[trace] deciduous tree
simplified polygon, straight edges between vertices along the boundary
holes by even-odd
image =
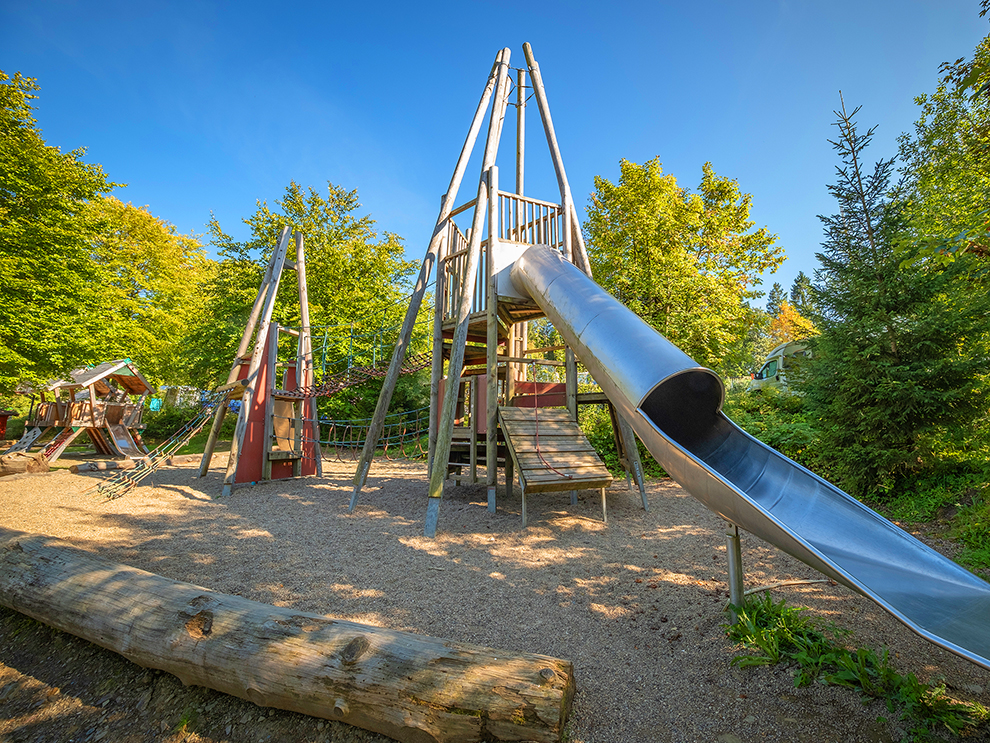
[[[960,59],[942,66],[943,75],[934,93],[920,95],[914,100],[921,109],[913,131],[901,135],[899,156],[905,187],[905,215],[908,227],[903,239],[905,255],[912,253],[920,258],[931,257],[947,263],[958,253],[972,252],[986,259],[990,257],[990,103],[990,38],[988,34],[977,46],[972,60]]]
[[[98,343],[102,310],[98,267],[91,259],[93,224],[86,202],[113,188],[99,165],[84,162],[82,148],[66,152],[45,143],[32,112],[38,88],[37,82],[16,72],[12,78],[0,70],[0,277],[0,392],[12,389],[21,380],[38,383],[90,359]]]
[[[243,221],[250,229],[250,239],[238,242],[228,235],[214,217],[209,223],[209,234],[222,259],[205,284],[206,302],[204,317],[191,337],[198,379],[215,383],[226,374],[278,235],[284,225],[304,233],[311,323],[327,334],[325,351],[331,360],[357,358],[361,364],[371,362],[378,353],[389,353],[394,337],[389,330],[401,322],[406,307],[402,300],[408,289],[405,281],[416,266],[404,260],[401,239],[393,233],[378,234],[372,217],[354,215],[360,207],[357,192],[329,183],[326,193],[291,182],[273,208],[259,200],[256,211]],[[281,284],[275,319],[284,324],[299,326],[298,292],[294,274],[287,272]]]
[[[92,242],[93,259],[99,273],[102,310],[98,352],[100,359],[131,357],[138,363],[144,375],[155,384],[185,384],[190,381],[188,360],[183,355],[184,337],[197,318],[200,310],[200,288],[207,275],[208,260],[199,241],[191,236],[177,235],[173,225],[151,214],[147,207],[139,208],[111,196],[93,198],[88,207],[94,227]]]
[[[604,177],[596,177],[585,229],[596,281],[700,363],[728,373],[751,366],[751,359],[744,358],[743,344],[752,321],[752,312],[745,300],[760,296],[754,289],[761,273],[774,270],[783,261],[783,250],[766,227],[756,228],[750,217],[752,196],[742,192],[737,181],[716,175],[711,164],[705,164],[697,194],[681,187],[673,176],[664,174],[658,158],[641,165],[621,160],[619,181],[614,184]]]

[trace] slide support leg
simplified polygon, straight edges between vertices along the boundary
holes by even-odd
[[[741,544],[738,527],[734,524],[729,524],[726,535],[727,539],[727,547],[730,601],[731,605],[735,607],[741,607],[744,600],[744,587],[741,551]],[[731,611],[731,619],[733,624],[739,620],[735,611]]]

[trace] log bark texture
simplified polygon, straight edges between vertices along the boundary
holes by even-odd
[[[41,452],[31,454],[24,452],[15,452],[0,456],[0,476],[24,473],[41,473],[50,471],[50,464]]]
[[[204,686],[264,705],[337,720],[413,743],[442,743],[465,741],[559,741],[575,688],[572,663],[547,656],[510,652],[380,628],[282,608],[220,593],[98,558],[49,537],[0,529],[0,604],[120,654],[139,665],[171,672],[186,684]]]
[[[88,462],[73,465],[69,467],[70,472],[76,474],[83,472],[115,470],[123,469],[127,470],[136,468],[136,461],[127,459],[118,461],[112,460],[108,461]]]

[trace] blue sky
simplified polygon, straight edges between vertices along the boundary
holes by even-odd
[[[865,2],[623,2],[461,3],[80,2],[4,0],[0,7],[0,69],[37,78],[41,87],[36,116],[47,143],[66,149],[87,147],[86,161],[101,163],[112,180],[128,184],[117,195],[175,224],[179,232],[203,234],[211,211],[236,239],[248,234],[240,220],[252,214],[257,200],[276,201],[290,180],[319,188],[331,182],[359,191],[364,213],[405,239],[408,258],[420,260],[473,112],[498,48],[511,47],[513,66],[524,66],[522,42],[530,41],[541,68],[572,191],[582,214],[596,174],[616,179],[620,157],[641,163],[657,155],[682,186],[697,187],[706,160],[754,196],[753,218],[778,234],[789,258],[773,278],[788,287],[799,270],[812,273],[822,233],[817,214],[833,210],[826,190],[836,162],[828,142],[841,88],[848,106],[862,105],[861,126],[879,125],[871,160],[895,154],[897,135],[910,128],[918,113],[912,97],[935,88],[939,63],[969,54],[989,28],[976,0]],[[534,105],[528,109],[527,194],[557,201],[555,181]],[[512,141],[506,136],[502,149],[503,189],[510,180]],[[476,189],[479,157],[469,170],[459,202]]]

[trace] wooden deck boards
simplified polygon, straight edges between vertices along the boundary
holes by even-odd
[[[565,410],[499,407],[499,416],[503,432],[522,481],[524,492],[529,493],[608,488],[612,481],[611,475],[578,425]]]

